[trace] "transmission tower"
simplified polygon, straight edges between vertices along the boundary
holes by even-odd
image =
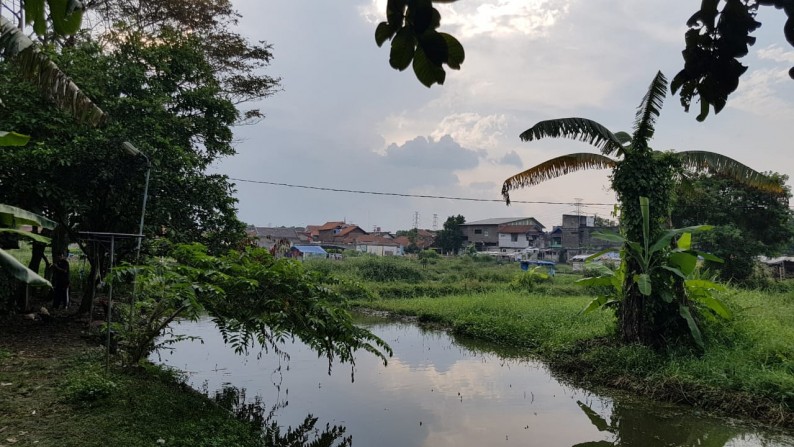
[[[432,229],[433,231],[437,231],[438,223],[438,216],[437,214],[433,214],[433,218]]]
[[[413,227],[414,229],[418,229],[419,225],[419,212],[417,211],[415,211],[414,216],[414,223]]]

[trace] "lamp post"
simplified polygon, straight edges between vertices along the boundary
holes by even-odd
[[[142,152],[129,142],[126,141],[122,143],[122,149],[128,154],[135,157],[139,156],[144,158],[146,162],[145,187],[143,196],[142,207],[137,244],[136,259],[136,264],[139,258],[142,240],[146,206],[148,195],[148,190],[151,167],[151,163],[148,157]]]
[[[139,229],[137,240],[137,246],[135,263],[138,264],[139,260],[142,241],[146,206],[148,195],[149,182],[151,167],[151,163],[149,159],[145,154],[135,147],[132,143],[126,141],[121,144],[123,150],[128,154],[135,157],[139,156],[144,158],[146,162],[146,166],[145,183]],[[133,328],[133,320],[135,300],[137,291],[137,268],[136,268],[133,281],[133,292],[130,304],[129,328],[131,332]]]

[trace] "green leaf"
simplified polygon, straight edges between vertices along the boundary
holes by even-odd
[[[24,135],[13,132],[0,131],[0,147],[5,146],[23,146],[27,144],[30,138],[29,136]]]
[[[689,252],[696,256],[702,257],[705,260],[718,263],[723,263],[724,261],[723,259],[709,253],[690,250]]]
[[[697,263],[697,257],[689,253],[685,252],[673,252],[668,257],[668,263],[678,267],[684,275],[688,276],[695,270]]]
[[[687,250],[691,249],[692,237],[691,233],[687,232],[687,233],[682,234],[680,238],[677,241],[677,245],[678,249],[683,250]]]
[[[416,40],[411,31],[407,28],[403,26],[396,34],[392,41],[389,61],[391,66],[396,69],[401,71],[405,69],[410,65],[412,60],[415,56],[416,46]]]
[[[15,258],[0,248],[0,268],[7,272],[16,279],[26,284],[33,286],[41,286],[52,287],[49,281],[48,281],[21,263]]]
[[[677,276],[683,279],[686,279],[687,277],[682,271],[676,268],[668,266],[661,266],[662,269],[669,271],[673,273]]]
[[[593,299],[580,313],[580,315],[584,315],[604,306],[607,302],[608,298],[604,296],[600,296]]]
[[[650,276],[646,273],[642,273],[638,275],[635,275],[634,279],[638,286],[641,294],[646,296],[650,296],[652,291],[651,281]]]
[[[50,244],[51,240],[50,238],[46,237],[30,232],[16,229],[8,228],[0,228],[0,233],[5,233],[16,234],[22,237],[46,244]]]
[[[619,243],[623,244],[625,242],[625,238],[617,233],[609,232],[596,231],[591,234],[591,237],[596,239]],[[613,251],[613,249],[608,249],[607,251]]]
[[[439,33],[434,30],[429,30],[421,35],[418,41],[418,43],[431,63],[440,67],[440,66],[448,60],[448,51],[445,39]]]
[[[449,34],[445,33],[438,33],[444,38],[446,42],[448,54],[447,65],[452,69],[459,70],[465,58],[465,53],[464,48],[460,42],[456,38]]]
[[[701,349],[704,348],[704,345],[701,333],[688,307],[682,304],[683,305],[679,305],[679,315],[686,320],[688,326],[691,334],[696,343]]]
[[[687,279],[685,282],[685,287],[693,289],[699,289],[710,290],[723,291],[727,290],[723,285],[709,280],[699,279]]]
[[[583,278],[576,281],[576,284],[582,286],[612,286],[612,276],[599,276],[597,277],[593,277]]]
[[[57,224],[53,221],[44,217],[19,208],[4,204],[0,204],[0,226],[14,228],[23,225],[27,225],[36,226],[49,229],[54,229]]]
[[[375,39],[378,46],[381,47],[383,43],[387,40],[392,38],[395,34],[395,30],[386,22],[381,22],[377,27],[375,33]]]
[[[445,72],[441,66],[433,64],[428,58],[421,47],[418,47],[414,55],[413,66],[414,72],[420,82],[427,87],[431,87],[434,83],[443,84],[445,80]]]

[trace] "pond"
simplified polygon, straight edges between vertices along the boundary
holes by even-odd
[[[196,322],[183,322],[175,328],[175,332],[200,337],[204,341],[184,341],[175,345],[172,352],[163,353],[159,361],[186,372],[193,388],[215,391],[228,384],[245,390],[248,396],[258,395],[268,404],[282,403],[275,416],[280,425],[299,425],[309,413],[319,418],[318,428],[327,424],[344,426],[356,447],[474,447],[503,445],[508,446],[699,446],[703,447],[794,446],[793,434],[761,429],[735,421],[703,416],[696,409],[651,403],[629,396],[597,394],[559,382],[542,363],[487,344],[458,339],[442,331],[424,329],[414,324],[387,322],[361,323],[392,346],[394,354],[385,368],[375,356],[359,353],[352,381],[350,365],[335,364],[329,376],[327,361],[298,341],[284,347],[291,357],[287,362],[272,354],[240,356],[225,345],[214,324],[209,319]]]

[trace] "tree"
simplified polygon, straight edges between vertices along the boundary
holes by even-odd
[[[762,25],[755,19],[759,6],[773,6],[777,9],[782,9],[788,17],[783,29],[787,42],[794,47],[794,0],[727,0],[719,11],[720,0],[703,0],[700,7],[687,22],[689,29],[685,35],[686,46],[682,53],[685,64],[684,68],[676,75],[671,84],[671,89],[674,94],[680,89],[681,104],[688,111],[694,98],[698,98],[700,102],[700,112],[697,117],[697,121],[704,121],[712,106],[715,113],[719,113],[725,105],[728,97],[738,86],[740,77],[748,68],[737,60],[749,53],[749,47],[757,40],[750,34]],[[790,78],[794,79],[794,66],[789,71]]]
[[[91,100],[44,52],[13,23],[4,17],[0,17],[0,60],[4,59],[14,63],[24,80],[37,86],[39,90],[60,108],[70,113],[80,122],[96,126],[102,124],[107,118],[105,112],[95,104]],[[34,29],[42,33],[44,8],[43,0],[28,0],[25,4],[28,21],[35,21]],[[68,17],[51,10],[51,16],[57,30],[61,32],[73,32],[77,30],[71,26],[72,18],[76,18],[79,27],[78,13],[72,14]],[[73,0],[68,0],[68,4],[80,3]]]
[[[782,193],[760,190],[722,176],[705,173],[687,178],[677,185],[671,217],[674,227],[687,226],[699,223],[714,225],[714,230],[699,237],[698,246],[703,250],[718,256],[725,261],[721,264],[709,264],[709,268],[719,270],[721,280],[743,282],[750,279],[757,255],[776,255],[790,242],[794,233],[791,226],[792,214],[789,207],[790,191],[785,185],[788,176],[771,173],[767,176],[777,183]]]
[[[247,123],[263,118],[261,111],[257,108],[242,110],[242,104],[263,99],[278,92],[280,79],[272,77],[263,71],[273,58],[271,45],[263,41],[252,43],[236,31],[239,15],[233,8],[230,0],[116,0],[111,2],[95,1],[97,7],[90,12],[99,17],[107,34],[107,39],[100,34],[96,37],[104,44],[112,46],[127,35],[157,36],[163,33],[175,34],[183,37],[200,36],[195,42],[213,73],[217,84],[217,95],[232,102],[240,111],[240,121]]]
[[[446,76],[443,66],[445,64],[452,69],[459,69],[465,58],[465,53],[463,47],[458,40],[449,34],[436,31],[440,26],[441,17],[439,11],[432,6],[433,3],[450,3],[457,0],[388,0],[386,14],[387,21],[381,23],[376,27],[375,40],[379,47],[387,40],[391,40],[391,48],[389,62],[392,67],[401,71],[411,65],[417,78],[424,86],[431,87],[434,83],[443,84]]]
[[[82,38],[56,56],[94,97],[116,118],[101,129],[71,125],[69,117],[47,106],[46,99],[36,94],[29,85],[19,82],[4,64],[0,64],[0,94],[9,113],[0,114],[0,128],[13,128],[31,134],[33,143],[26,147],[0,153],[0,199],[45,214],[71,231],[71,240],[77,240],[77,230],[136,233],[146,165],[124,154],[120,147],[122,141],[133,141],[150,158],[153,169],[144,233],[181,241],[204,241],[218,252],[232,246],[244,238],[244,225],[236,219],[235,200],[230,196],[231,186],[225,176],[205,174],[207,167],[220,157],[233,154],[231,126],[239,116],[233,103],[221,95],[212,68],[204,57],[197,38],[165,31],[154,39],[143,35],[129,36],[116,44],[112,51],[104,52],[91,40]],[[84,243],[93,274],[102,269],[103,248]],[[119,254],[130,253],[132,245],[120,248]]]
[[[465,238],[461,229],[460,226],[465,223],[465,219],[461,214],[456,216],[449,216],[443,225],[443,229],[439,233],[438,240],[438,244],[444,253],[457,253],[462,247]]]
[[[733,159],[715,153],[702,151],[662,152],[652,150],[649,144],[667,90],[667,81],[660,71],[654,78],[636,113],[633,136],[623,132],[613,133],[597,122],[582,118],[568,118],[543,121],[519,135],[523,141],[530,141],[548,137],[574,139],[590,143],[601,150],[601,154],[576,153],[554,158],[508,178],[503,185],[502,193],[507,204],[510,204],[510,191],[584,169],[612,168],[611,183],[618,197],[620,209],[620,225],[626,241],[658,241],[668,225],[675,179],[685,170],[712,170],[753,186],[779,190],[779,184]],[[662,278],[651,278],[656,282],[648,290],[654,290],[653,296],[645,296],[638,280],[644,278],[640,263],[633,258],[626,259],[627,267],[622,296],[618,304],[619,331],[625,341],[657,346],[678,338],[688,327],[679,315],[678,303],[662,296],[662,292],[671,288],[676,291],[678,300],[685,300],[680,285],[661,284]],[[640,197],[646,197],[651,206],[642,207]]]

